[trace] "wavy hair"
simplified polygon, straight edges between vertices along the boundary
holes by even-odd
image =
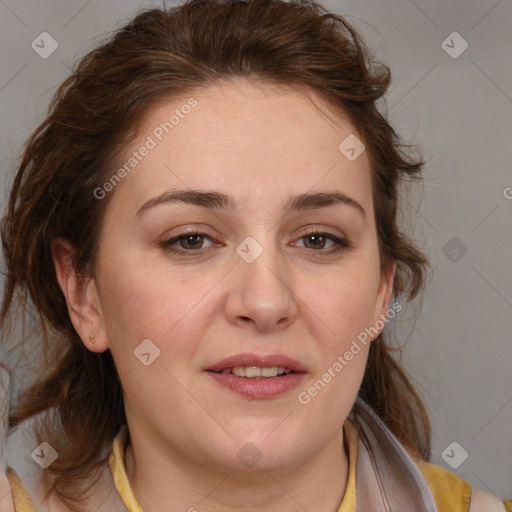
[[[4,349],[14,342],[14,325],[33,313],[45,355],[39,376],[10,416],[10,427],[52,407],[58,415],[38,427],[38,434],[56,448],[60,456],[47,470],[52,476],[51,487],[68,506],[76,511],[78,481],[91,477],[103,462],[99,454],[126,421],[120,383],[110,351],[98,354],[87,350],[72,326],[63,294],[57,281],[50,246],[55,237],[65,237],[75,249],[73,266],[81,275],[93,275],[100,230],[109,198],[98,201],[92,192],[109,178],[116,159],[152,106],[224,79],[241,78],[313,91],[349,118],[366,146],[371,166],[373,196],[381,270],[396,264],[393,297],[412,300],[423,288],[428,262],[425,256],[398,228],[397,219],[400,184],[404,181],[420,181],[423,162],[410,156],[410,146],[404,145],[377,106],[390,84],[390,69],[374,58],[350,22],[309,0],[190,0],[174,8],[144,10],[80,60],[69,77],[58,87],[49,107],[47,117],[28,140],[11,189],[8,206],[0,228],[6,271],[0,325],[4,331]],[[382,334],[371,343],[367,365],[359,393],[410,452],[426,460],[430,457],[430,425],[424,405]]]

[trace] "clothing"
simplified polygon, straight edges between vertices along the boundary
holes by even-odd
[[[438,507],[439,511],[464,512],[468,511],[471,492],[471,486],[456,476],[440,467],[432,464],[422,463],[422,472],[426,479],[436,484],[431,487]],[[124,462],[124,452],[128,439],[128,432],[124,427],[113,442],[113,450],[109,457],[109,464],[111,468],[117,490],[122,497],[128,512],[143,512],[139,505],[133,493],[125,471]],[[346,491],[340,507],[337,512],[354,512],[356,508],[356,473],[358,450],[358,442],[357,433],[351,423],[347,420],[343,426],[344,435],[348,445],[349,471]]]
[[[421,461],[414,461],[391,433],[364,402],[358,398],[351,413],[343,425],[344,438],[348,449],[349,469],[346,491],[338,512],[500,512],[505,511],[503,504],[497,501],[493,509],[475,510],[470,506],[472,490],[470,484],[441,467]],[[113,441],[103,482],[105,486],[107,498],[102,499],[101,512],[142,512],[133,493],[125,471],[124,462],[124,452],[129,438],[127,428],[123,427]],[[15,512],[32,512],[36,510],[30,499],[28,491],[13,469],[8,469],[7,475],[16,505]],[[0,504],[0,511],[10,512],[4,499]],[[27,478],[35,490],[34,479]]]

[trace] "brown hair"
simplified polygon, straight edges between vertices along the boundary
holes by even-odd
[[[374,60],[359,36],[346,20],[307,0],[189,0],[183,5],[165,10],[153,9],[144,11],[80,61],[72,75],[59,87],[49,107],[48,116],[29,138],[13,186],[1,230],[6,267],[6,279],[0,322],[4,330],[31,309],[37,312],[46,359],[38,379],[10,418],[12,425],[55,406],[59,422],[38,429],[60,455],[48,470],[54,476],[51,487],[73,509],[78,480],[92,475],[101,463],[100,450],[111,441],[125,420],[122,391],[110,350],[100,354],[88,352],[72,326],[63,294],[58,286],[49,244],[57,235],[66,238],[75,249],[74,267],[82,275],[94,275],[94,261],[102,220],[110,196],[99,201],[92,192],[111,176],[115,156],[123,149],[151,106],[226,78],[236,77],[312,90],[348,116],[366,145],[371,164],[373,193],[381,266],[384,271],[397,263],[393,294],[411,301],[422,289],[428,260],[397,228],[397,211],[400,182],[419,177],[423,162],[412,158],[375,104],[385,94],[390,82],[390,68]],[[381,334],[372,344],[360,394],[411,452],[427,460],[430,455],[430,425],[424,406]]]

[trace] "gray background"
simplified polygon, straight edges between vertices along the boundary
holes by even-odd
[[[404,229],[415,236],[431,258],[434,270],[424,297],[421,313],[415,327],[405,321],[413,312],[410,307],[395,325],[395,339],[404,346],[403,359],[428,408],[433,426],[433,462],[447,468],[473,484],[504,498],[512,498],[512,338],[510,334],[512,311],[512,30],[512,0],[446,0],[349,1],[329,0],[322,5],[345,16],[354,23],[379,58],[391,66],[394,81],[387,99],[390,122],[404,139],[422,145],[427,162],[422,192],[411,194],[405,208]],[[126,0],[103,2],[99,0],[68,1],[0,0],[0,50],[1,154],[0,206],[4,207],[14,165],[26,138],[43,118],[48,103],[57,85],[66,77],[73,62],[91,48],[107,33],[129,19],[141,7],[161,6],[161,2]],[[49,58],[43,60],[30,45],[45,30],[58,42],[58,48]],[[466,51],[454,59],[445,50],[460,53],[462,40],[449,35],[456,31],[469,44]],[[469,457],[460,465],[466,451]]]

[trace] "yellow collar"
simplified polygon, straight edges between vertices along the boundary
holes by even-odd
[[[129,512],[143,512],[134,495],[125,470],[124,459],[124,454],[128,440],[128,429],[124,425],[113,440],[113,449],[109,456],[108,461],[117,490]],[[356,465],[358,449],[358,443],[357,436],[353,427],[347,419],[343,426],[344,437],[349,449],[349,469],[348,480],[345,494],[338,512],[354,512],[356,501]]]
[[[143,512],[134,495],[125,470],[124,461],[124,454],[128,440],[128,431],[127,426],[123,426],[113,441],[113,449],[108,458],[108,462],[110,467],[116,488],[124,503],[124,504],[129,512]]]

